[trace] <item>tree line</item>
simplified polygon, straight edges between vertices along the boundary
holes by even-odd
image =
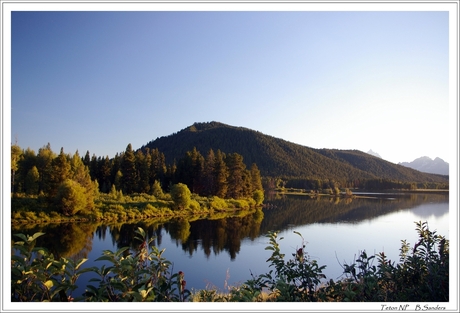
[[[78,192],[80,187],[84,188],[83,195],[91,202],[97,192],[109,193],[114,188],[127,195],[137,193],[144,193],[156,195],[165,192],[169,192],[172,186],[179,183],[185,184],[191,192],[203,196],[217,196],[221,198],[241,199],[247,197],[253,197],[255,192],[263,192],[262,182],[260,172],[255,162],[248,170],[243,161],[243,157],[237,153],[226,154],[218,150],[209,149],[205,157],[195,148],[186,152],[182,158],[170,164],[166,164],[164,154],[157,149],[144,148],[134,151],[129,143],[124,152],[116,154],[114,158],[90,156],[89,151],[81,158],[77,150],[75,154],[66,154],[62,147],[59,154],[54,153],[49,144],[39,149],[37,154],[29,148],[24,150],[15,144],[11,146],[11,176],[12,191],[32,195],[44,194],[52,202],[62,204],[57,201],[57,196],[66,192]],[[66,185],[68,190],[62,191],[62,185]]]

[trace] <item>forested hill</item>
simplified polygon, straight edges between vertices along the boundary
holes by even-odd
[[[196,123],[176,133],[152,141],[141,148],[157,149],[165,155],[166,163],[171,164],[174,160],[178,160],[195,147],[204,156],[211,149],[227,153],[237,153],[243,156],[245,164],[249,167],[252,163],[256,163],[262,176],[294,178],[329,179],[345,181],[381,179],[404,182],[433,182],[448,183],[448,176],[424,173],[399,165],[392,163],[357,150],[315,149],[289,142],[285,140],[266,135],[260,132],[242,127],[236,127],[217,122],[210,122],[206,123]]]

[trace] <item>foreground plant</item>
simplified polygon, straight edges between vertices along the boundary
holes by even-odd
[[[13,302],[34,301],[67,301],[80,300],[83,298],[78,298],[74,299],[72,293],[77,287],[76,282],[79,276],[84,273],[89,271],[89,269],[82,269],[81,266],[87,259],[82,259],[75,261],[71,259],[62,258],[56,259],[45,248],[35,247],[36,239],[45,233],[36,233],[32,236],[27,236],[23,234],[15,234],[14,236],[23,240],[14,242],[13,247],[13,254],[11,258],[11,299]]]
[[[106,260],[112,264],[107,267],[104,265],[100,268],[94,267],[90,269],[97,274],[98,278],[90,279],[90,282],[99,282],[98,286],[88,285],[88,290],[85,294],[87,301],[186,301],[191,293],[185,288],[186,282],[182,272],[172,274],[171,269],[172,263],[161,256],[165,249],[159,251],[157,247],[152,244],[154,237],[147,241],[146,233],[141,227],[135,231],[138,236],[134,237],[140,241],[139,249],[131,254],[128,247],[124,247],[115,252],[107,250],[103,251],[103,256],[99,257],[96,261]]]
[[[273,268],[268,273],[252,277],[240,286],[229,288],[229,293],[219,293],[215,290],[199,290],[192,295],[186,288],[183,272],[172,273],[172,263],[162,256],[164,251],[152,245],[153,239],[148,240],[143,228],[139,228],[135,231],[139,242],[138,248],[132,252],[127,246],[115,252],[107,250],[95,261],[107,261],[111,265],[84,269],[80,267],[87,259],[74,261],[64,258],[56,259],[44,249],[35,247],[35,241],[43,232],[30,236],[15,234],[21,241],[14,242],[11,263],[11,301],[189,301],[214,302],[248,301],[252,302],[265,301],[311,301],[334,302],[350,301],[381,302],[434,302],[449,301],[449,240],[429,230],[427,222],[417,222],[416,227],[419,237],[413,248],[404,240],[400,249],[400,263],[390,262],[383,253],[369,256],[364,250],[354,262],[343,266],[345,278],[337,281],[327,280],[322,272],[326,266],[319,266],[316,260],[311,260],[305,250],[306,245],[300,233],[295,232],[302,240],[301,248],[296,249],[288,261],[281,252],[277,232],[268,232],[269,244],[265,250],[271,250],[272,254],[267,261]],[[72,293],[77,287],[76,282],[80,275],[86,272],[94,272],[97,277],[89,280],[97,285],[88,285],[83,297],[75,297]]]

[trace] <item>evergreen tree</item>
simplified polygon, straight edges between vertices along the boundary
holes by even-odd
[[[86,166],[90,167],[90,165],[91,159],[89,150],[87,150],[87,151],[84,158],[83,162]]]
[[[259,190],[263,191],[262,181],[260,172],[256,164],[254,162],[251,166],[250,172],[251,180],[251,192],[254,192],[255,190]]]
[[[72,156],[71,161],[71,172],[70,179],[78,183],[84,190],[85,197],[86,201],[85,207],[86,211],[91,211],[94,207],[94,200],[98,193],[98,186],[96,181],[92,181],[89,169],[83,162],[76,150],[76,153]]]
[[[90,161],[90,164],[88,165],[85,164],[85,166],[87,166],[89,170],[90,175],[92,180],[97,180],[101,179],[98,176],[99,172],[98,165],[98,160],[95,154],[93,154]]]
[[[228,184],[227,197],[236,199],[244,197],[245,181],[245,176],[244,178],[246,166],[243,162],[243,157],[237,153],[232,153],[227,156],[226,161],[228,167],[229,175],[228,180]]]
[[[201,177],[203,172],[204,163],[204,159],[200,153],[195,147],[190,151],[186,152],[186,155],[180,160],[179,160],[176,172],[176,177],[175,181],[180,182],[186,184],[193,193],[200,194],[202,190],[201,181],[202,181]]]
[[[157,149],[149,150],[148,148],[147,152],[150,156],[151,160],[150,161],[150,166],[149,183],[152,184],[156,180],[158,180],[161,184],[165,185],[165,177],[167,170],[164,153],[162,153]]]
[[[151,192],[157,199],[162,199],[164,196],[164,194],[161,186],[159,181],[155,180],[153,184],[152,183]]]
[[[214,186],[213,194],[221,198],[225,198],[227,194],[228,184],[227,180],[229,175],[228,169],[225,160],[226,156],[218,149],[215,156],[214,169]]]
[[[39,184],[39,173],[37,168],[35,165],[28,171],[24,184],[24,191],[25,193],[30,195],[34,195],[38,193]]]
[[[113,185],[114,183],[118,191],[121,189],[121,177],[122,175],[120,170],[121,166],[121,162],[122,156],[117,153],[113,159],[111,161],[111,169],[110,180]]]
[[[206,196],[214,195],[213,194],[215,181],[214,171],[215,173],[215,165],[216,157],[214,153],[213,149],[210,149],[208,153],[204,162],[203,174],[202,175],[202,182],[201,184],[203,188],[202,194]]]
[[[24,191],[25,185],[25,181],[30,170],[35,166],[38,171],[37,164],[37,157],[34,151],[29,148],[27,148],[24,152],[18,163],[18,169],[15,176],[15,191],[19,192]],[[38,189],[37,191],[33,194],[38,194]]]
[[[149,179],[150,159],[150,155],[144,156],[143,152],[140,150],[138,150],[135,155],[136,161],[136,166],[138,181],[137,188],[137,192],[144,193],[148,193],[150,189]]]
[[[19,168],[19,164],[23,156],[23,152],[21,148],[17,145],[15,144],[16,145],[11,145],[11,192],[15,192],[15,177],[16,173]]]
[[[121,188],[124,194],[130,194],[137,190],[138,178],[135,163],[136,161],[134,152],[133,152],[131,144],[128,145],[122,158],[120,169],[122,174],[121,181]]]
[[[37,156],[37,167],[40,175],[39,180],[39,192],[46,192],[50,189],[52,168],[52,162],[56,155],[51,149],[49,142],[47,145],[39,149]]]
[[[99,167],[98,165],[99,171],[98,176],[99,180],[98,181],[100,188],[101,191],[106,193],[110,190],[112,183],[110,178],[111,176],[111,164],[110,160],[108,156],[106,156],[106,157],[99,161]]]
[[[57,157],[53,159],[51,164],[52,166],[52,171],[51,171],[49,188],[46,192],[49,199],[52,200],[56,195],[60,184],[70,177],[71,170],[71,166],[69,158],[64,152],[64,148],[61,148],[60,153]]]

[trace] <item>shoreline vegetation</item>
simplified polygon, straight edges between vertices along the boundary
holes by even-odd
[[[201,197],[194,194],[190,196],[190,202],[188,206],[180,210],[175,209],[175,203],[169,194],[165,194],[162,198],[156,198],[155,196],[146,194],[138,194],[127,196],[123,196],[121,192],[116,194],[100,194],[95,201],[95,208],[88,214],[78,214],[71,216],[66,216],[54,210],[48,206],[46,200],[39,196],[15,195],[12,198],[12,211],[11,220],[12,224],[37,223],[47,223],[101,221],[137,221],[149,219],[165,218],[169,219],[174,218],[186,217],[191,218],[217,217],[223,213],[227,214],[230,213],[239,214],[250,213],[262,208],[262,203],[257,203],[253,198],[235,199],[222,199],[216,196],[212,197]]]
[[[98,221],[137,221],[149,219],[168,219],[184,217],[197,219],[204,218],[216,218],[221,214],[233,213],[239,215],[253,212],[265,208],[269,208],[270,204],[261,203],[260,200],[264,198],[259,196],[259,204],[253,198],[233,199],[222,199],[216,196],[210,197],[203,197],[191,193],[189,207],[179,210],[174,210],[174,202],[169,194],[163,194],[161,198],[146,194],[123,195],[121,191],[115,191],[108,194],[100,193],[94,201],[95,205],[93,211],[88,214],[79,214],[72,216],[66,216],[51,209],[43,196],[16,194],[12,195],[12,211],[11,220],[12,224],[37,223],[37,224],[79,222]],[[327,197],[349,200],[363,198],[369,199],[378,198],[378,195],[396,193],[431,193],[446,194],[450,190],[436,189],[394,190],[366,191],[362,190],[338,189],[334,190],[328,189],[322,191],[288,188],[280,188],[273,191],[279,195],[306,196],[310,198]]]
[[[172,263],[162,256],[164,249],[160,251],[153,243],[154,238],[148,238],[144,230],[139,227],[135,232],[138,244],[136,248],[123,247],[115,251],[106,250],[95,261],[108,261],[110,266],[82,268],[87,259],[69,259],[61,257],[57,259],[44,248],[36,247],[36,240],[44,233],[36,233],[31,236],[20,233],[13,236],[21,240],[14,242],[12,248],[16,252],[11,258],[11,302],[49,301],[70,302],[138,302],[307,302],[449,302],[449,240],[429,229],[428,223],[416,222],[416,229],[419,239],[412,248],[405,240],[401,243],[399,263],[391,262],[383,252],[370,256],[362,250],[353,264],[343,264],[344,278],[337,280],[329,279],[321,272],[327,267],[310,258],[305,249],[306,245],[301,234],[293,231],[298,235],[302,245],[286,260],[285,255],[280,252],[280,242],[283,238],[278,238],[278,232],[272,230],[265,236],[270,240],[266,250],[273,251],[267,261],[272,269],[268,272],[257,276],[253,275],[241,285],[228,287],[228,293],[219,292],[215,289],[190,290],[186,289],[186,273],[172,271]],[[77,278],[89,272],[97,276],[90,280],[85,292],[81,295],[72,294],[77,287]]]

